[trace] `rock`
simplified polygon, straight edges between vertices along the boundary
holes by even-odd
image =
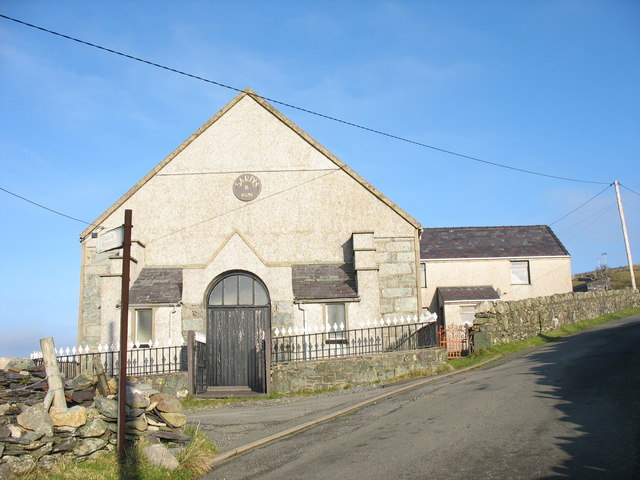
[[[163,422],[158,421],[150,416],[147,416],[147,421],[149,425],[157,427],[166,427],[167,425]]]
[[[144,455],[151,464],[164,468],[173,470],[179,468],[179,463],[175,456],[164,446],[160,444],[146,446],[143,450]]]
[[[22,436],[22,430],[17,426],[10,424],[6,427],[10,432],[10,436],[14,438],[21,438]]]
[[[8,413],[12,408],[12,405],[7,403],[0,405],[0,415],[4,415]]]
[[[0,442],[3,438],[11,436],[11,430],[5,426],[4,425],[0,425]]]
[[[107,429],[107,425],[105,421],[99,418],[94,418],[85,425],[78,430],[78,435],[82,437],[100,437],[105,433]]]
[[[94,373],[87,370],[82,370],[79,374],[68,382],[74,390],[83,390],[95,388],[97,381],[97,377]]]
[[[55,444],[52,449],[51,453],[62,453],[70,451],[74,448],[78,441],[75,437],[70,437],[63,440]]]
[[[117,393],[118,389],[118,381],[114,378],[112,377],[107,379],[107,383],[109,388],[110,393],[114,394]]]
[[[108,418],[113,419],[117,419],[118,409],[118,403],[116,400],[103,397],[97,395],[94,399],[95,405],[100,414]]]
[[[178,389],[176,392],[176,397],[179,399],[183,399],[189,396],[189,391],[186,389]]]
[[[85,407],[81,406],[75,406],[71,408],[62,409],[54,406],[50,410],[49,414],[51,418],[51,421],[54,426],[62,426],[79,427],[85,424],[87,420],[87,411]]]
[[[92,453],[103,448],[107,444],[106,440],[98,438],[88,438],[79,441],[73,449],[73,453],[79,457],[90,455]]]
[[[41,402],[30,407],[28,407],[21,413],[17,417],[17,423],[25,429],[41,432],[45,435],[52,436],[53,434],[53,425],[49,414],[44,410],[44,406]]]
[[[55,426],[54,429],[54,433],[57,434],[75,434],[75,433],[77,429],[76,427],[66,426]]]
[[[144,415],[139,416],[141,417],[137,417],[133,420],[127,421],[126,424],[126,428],[129,429],[133,428],[139,431],[143,431],[147,429],[147,423],[146,416]]]
[[[85,390],[77,390],[72,393],[70,397],[71,401],[77,404],[81,404],[81,403],[90,401],[94,398],[96,393],[95,389],[89,389]]]
[[[14,480],[15,476],[7,464],[3,463],[4,464],[0,464],[0,479],[5,480]]]
[[[11,368],[15,368],[19,371],[24,370],[35,367],[33,360],[29,359],[22,358],[16,357],[0,357],[0,369],[7,370]]]
[[[155,394],[149,399],[154,402],[158,402],[157,409],[162,412],[182,412],[182,405],[178,399],[174,396],[166,394],[161,393],[159,394]]]
[[[46,471],[47,471],[51,470],[56,463],[60,460],[60,457],[55,455],[44,455],[39,459],[38,463],[39,467]],[[2,478],[1,475],[0,478]]]
[[[150,399],[141,392],[134,388],[135,389],[127,389],[127,398],[126,403],[132,408],[146,409],[150,403]]]
[[[175,432],[162,431],[158,431],[153,434],[150,438],[155,437],[161,439],[173,441],[173,442],[184,443],[191,441],[192,437],[186,434]]]
[[[16,475],[24,475],[34,470],[36,465],[35,460],[29,455],[22,455],[17,457],[9,456],[11,457],[6,457],[5,461],[9,468],[12,473]]]
[[[4,451],[5,447],[4,443],[0,443],[0,459],[2,458]],[[0,476],[0,480],[2,478],[1,474]]]
[[[169,425],[175,428],[179,428],[185,425],[187,420],[187,416],[181,413],[163,412],[160,417]]]
[[[41,432],[37,432],[33,431],[34,432],[29,432],[22,436],[22,438],[26,440],[31,442],[35,442],[41,439],[44,435],[45,434]]]
[[[148,412],[149,412],[156,408],[158,404],[158,402],[151,401],[149,405],[145,410]]]

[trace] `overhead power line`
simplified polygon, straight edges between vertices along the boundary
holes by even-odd
[[[261,98],[267,101],[346,125],[379,135],[439,152],[485,164],[533,175],[567,181],[583,183],[608,185],[608,182],[586,180],[549,174],[512,166],[479,158],[406,138],[335,117],[271,98],[252,94],[248,95]],[[242,89],[170,67],[83,40],[1,14],[0,17],[17,23],[35,29],[120,56],[181,75],[211,84],[238,92],[242,92]]]
[[[622,184],[619,185],[621,186],[627,190],[635,194],[636,195],[640,196],[640,193],[637,192]]]
[[[577,207],[568,213],[549,224],[549,226],[551,226],[567,217],[586,205],[603,193],[613,185],[614,184],[610,184],[594,196]]]
[[[93,225],[92,223],[84,221],[84,220],[76,218],[53,209],[24,197],[6,189],[0,187],[0,189],[6,193],[38,207],[53,213],[72,220],[88,225]]]

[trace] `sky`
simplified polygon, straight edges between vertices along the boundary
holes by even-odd
[[[573,273],[592,270],[605,260],[610,267],[627,263],[613,187],[606,186],[619,180],[634,260],[640,260],[640,2],[617,0],[587,1],[262,1],[76,1],[0,0],[0,14],[240,89],[250,87],[263,96],[434,147],[525,170],[595,183],[568,181],[501,168],[377,134],[277,104],[277,108],[426,227],[550,224],[571,255]],[[236,95],[234,91],[125,58],[0,18],[0,187],[84,222],[91,222]],[[76,345],[80,257],[79,235],[85,225],[0,191],[0,356],[27,355],[38,348],[38,339],[53,335],[57,348]],[[565,218],[561,218],[604,190],[600,195]]]

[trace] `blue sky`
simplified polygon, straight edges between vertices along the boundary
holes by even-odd
[[[81,39],[240,88],[249,86],[262,95],[431,145],[496,162],[553,175],[603,182],[618,181],[640,194],[640,2],[634,1],[289,1],[162,2],[0,1],[0,13]],[[0,186],[89,223],[233,97],[235,92],[132,61],[0,18]],[[493,167],[379,136],[282,106],[275,106],[427,227],[529,224],[550,224],[598,193],[605,185],[562,181]],[[57,347],[75,344],[78,305],[81,223],[52,214],[0,191],[1,248],[0,305],[0,356],[27,354],[38,347],[38,338],[54,335]],[[552,226],[571,254],[574,273],[593,269],[604,251],[610,266],[625,265],[626,259],[612,187],[580,210]],[[634,259],[640,262],[640,195],[622,188]]]

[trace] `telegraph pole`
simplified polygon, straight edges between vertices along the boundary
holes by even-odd
[[[619,182],[616,180],[614,183],[616,194],[619,213],[622,227],[624,240],[625,244],[627,257],[630,273],[631,282],[631,286],[634,290],[637,289],[633,263],[629,241],[627,231],[625,218],[620,194],[619,186]]]
[[[124,462],[125,458],[126,430],[126,383],[127,377],[126,373],[127,359],[128,335],[128,317],[131,251],[132,210],[125,210],[122,268],[121,305],[120,334],[119,379],[118,393],[117,442],[117,451],[120,462]]]

